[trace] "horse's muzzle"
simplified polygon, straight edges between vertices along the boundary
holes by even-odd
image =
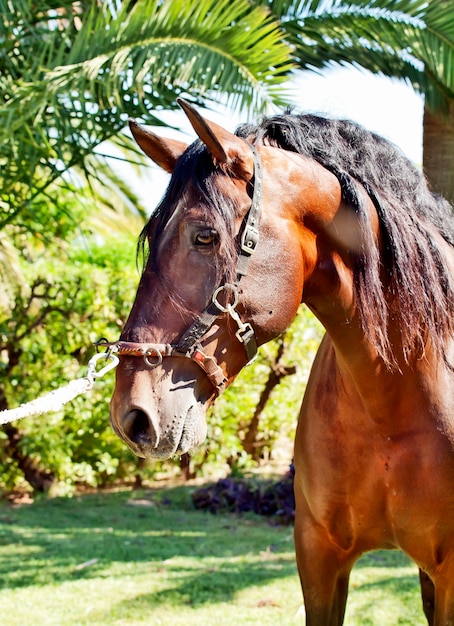
[[[206,436],[206,427],[205,414],[201,407],[191,406],[184,416],[178,417],[174,415],[164,428],[152,419],[145,410],[138,408],[131,408],[118,420],[111,413],[111,420],[113,428],[118,436],[129,446],[133,453],[140,457],[159,460],[163,460],[189,452],[202,444]]]

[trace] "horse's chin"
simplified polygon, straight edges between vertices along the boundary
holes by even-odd
[[[121,431],[114,427],[117,433],[126,443],[134,454],[143,458],[157,460],[165,460],[191,452],[202,445],[206,437],[207,431],[205,413],[204,408],[197,404],[190,407],[185,415],[179,418],[175,415],[168,423],[168,427],[161,432],[153,426],[154,422],[143,409],[134,409],[129,412],[129,419],[125,420],[124,427]]]

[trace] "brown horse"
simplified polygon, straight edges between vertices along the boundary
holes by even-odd
[[[305,603],[307,625],[342,625],[351,568],[362,552],[382,548],[400,548],[420,567],[424,610],[429,623],[438,626],[454,625],[454,393],[453,306],[454,222],[449,204],[430,193],[422,176],[393,145],[350,122],[287,114],[266,119],[259,126],[243,125],[233,134],[204,119],[190,104],[180,102],[200,139],[190,146],[160,138],[132,121],[131,129],[142,150],[172,175],[166,195],[142,233],[142,245],[149,244],[149,253],[133,307],[119,342],[110,347],[121,356],[111,408],[112,427],[138,456],[161,459],[184,453],[203,443],[206,433],[205,411],[253,356],[257,347],[279,335],[290,325],[303,301],[327,329],[311,372],[300,415],[295,444],[296,552]]]

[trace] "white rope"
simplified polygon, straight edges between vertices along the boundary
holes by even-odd
[[[101,377],[110,370],[117,366],[119,359],[115,354],[110,352],[104,353],[96,354],[89,360],[87,376],[71,381],[67,384],[40,397],[16,408],[0,411],[0,425],[34,415],[40,415],[47,412],[57,412],[66,404],[78,396],[89,391],[93,386],[96,379]],[[96,372],[96,364],[101,358],[110,361],[105,367]]]

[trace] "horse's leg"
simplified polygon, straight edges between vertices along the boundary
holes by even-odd
[[[300,532],[299,524],[295,522],[295,543],[298,569],[303,592],[306,616],[306,626],[342,626],[344,618],[348,592],[349,577],[353,561],[342,558],[339,550],[335,549],[329,539],[317,530],[306,528],[304,532]]]
[[[435,590],[435,609],[434,613],[433,626],[454,626],[454,598],[452,593],[452,589],[447,588],[439,589],[436,585]]]
[[[440,567],[434,579],[435,589],[435,606],[434,611],[433,626],[454,626],[454,560],[448,559],[452,562],[448,565],[446,562],[446,567]]]
[[[340,572],[336,570],[335,561],[329,562],[325,556],[316,560],[311,565],[307,564],[299,569],[300,577],[303,593],[306,617],[306,626],[343,626],[348,593],[350,570]]]
[[[428,622],[429,626],[433,626],[434,620],[435,598],[435,587],[433,582],[430,578],[427,573],[420,569],[419,572],[420,585],[421,589],[422,602],[424,613]]]

